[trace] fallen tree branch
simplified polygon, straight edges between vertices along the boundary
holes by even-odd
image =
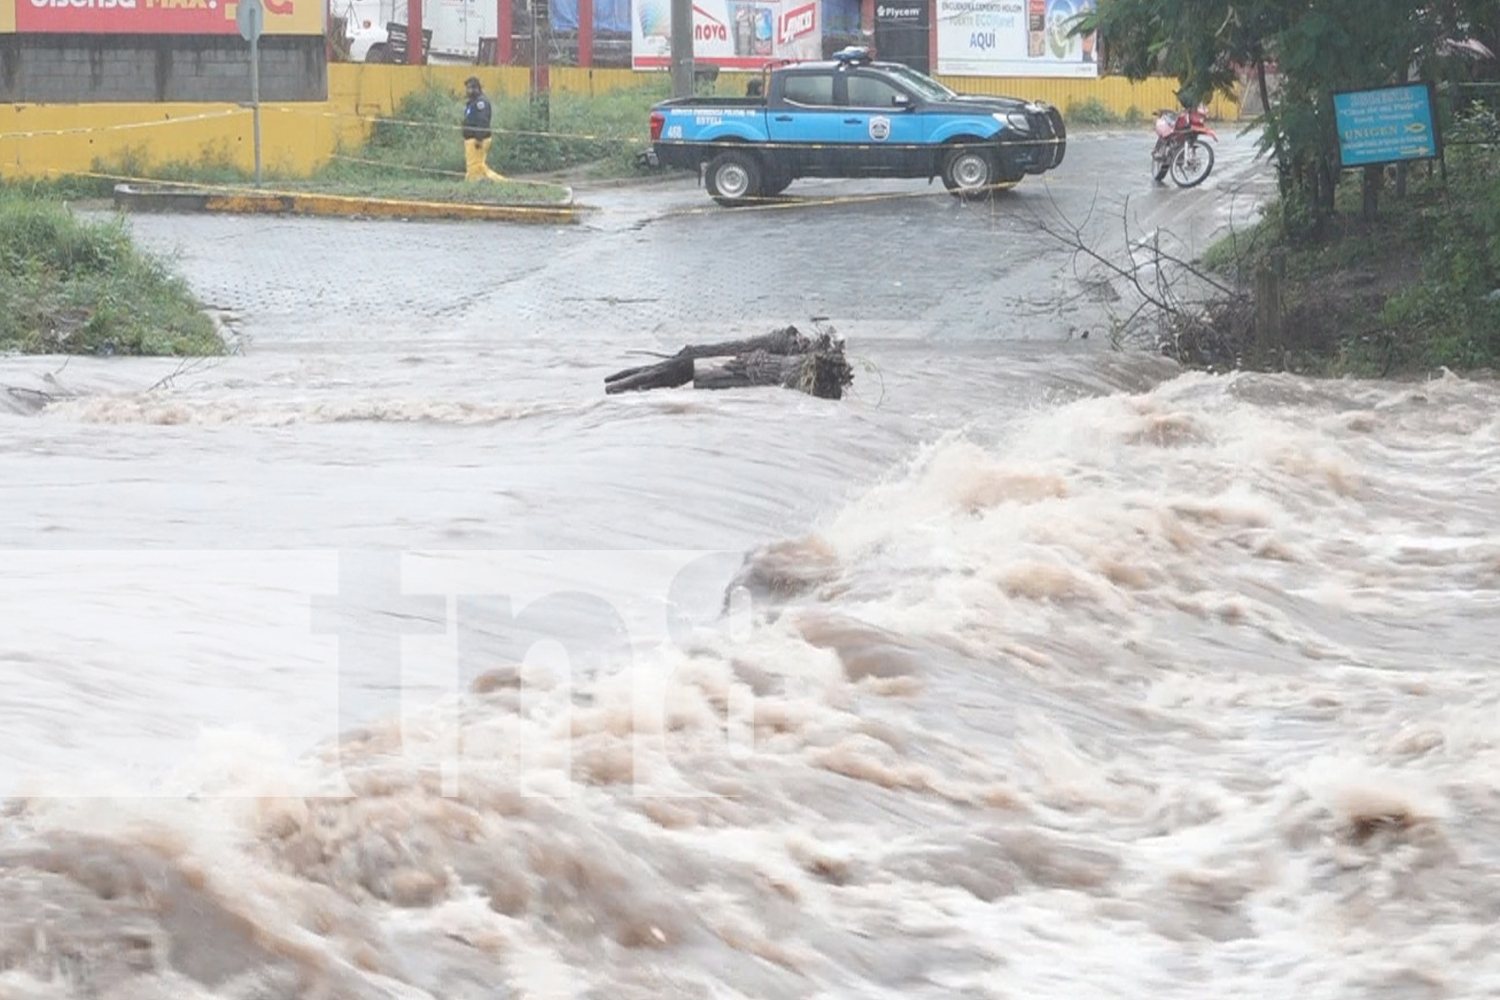
[[[177,379],[182,376],[193,374],[201,370],[210,370],[217,367],[224,362],[222,358],[209,356],[180,361],[174,371],[160,379],[146,390],[147,393],[166,388],[171,388]]]
[[[1080,284],[1105,284],[1115,290],[1116,307],[1106,307],[1112,341],[1117,348],[1133,341],[1181,362],[1214,369],[1240,366],[1244,336],[1240,314],[1246,309],[1250,296],[1190,260],[1183,243],[1169,231],[1157,228],[1140,235],[1133,231],[1129,197],[1118,207],[1120,250],[1105,249],[1107,229],[1089,224],[1097,217],[1103,218],[1096,194],[1081,222],[1070,220],[1052,200],[1049,214],[1037,211],[1031,219],[1035,229],[1070,251],[1073,271]]]

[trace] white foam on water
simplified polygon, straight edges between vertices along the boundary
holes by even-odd
[[[401,647],[415,694],[372,703],[358,724],[318,729],[320,668],[300,669],[288,649],[320,649],[277,613],[338,568],[337,559],[290,552],[280,564],[180,556],[170,567],[88,553],[34,553],[5,577],[21,628],[0,650],[18,664],[8,756],[35,764],[57,740],[83,739],[63,709],[98,719],[105,701],[120,709],[119,764],[159,698],[253,697],[224,678],[252,670],[300,726],[255,722],[175,735],[176,757],[133,779],[74,765],[41,777],[9,808],[0,881],[0,988],[39,996],[638,997],[1425,997],[1486,995],[1500,989],[1500,911],[1486,885],[1500,854],[1500,757],[1493,738],[1500,568],[1495,388],[1450,377],[1417,387],[1186,374],[1153,390],[1035,406],[987,426],[936,435],[873,483],[807,466],[852,491],[803,531],[769,532],[736,579],[754,621],[714,619],[725,581],[688,588],[701,604],[686,634],[663,625],[671,574],[653,577],[650,560],[535,568],[506,583],[474,552],[414,556],[404,564],[409,593],[507,591],[529,601],[571,587],[623,610],[624,635],[577,650],[546,642],[509,661],[497,632],[481,630],[486,659],[460,670],[455,603]],[[797,475],[745,465],[743,487],[791,494]],[[131,594],[178,613],[159,634],[140,634]],[[551,620],[598,639],[581,605],[558,605]],[[192,617],[220,625],[196,636],[179,625]],[[728,433],[728,412],[691,415]]]

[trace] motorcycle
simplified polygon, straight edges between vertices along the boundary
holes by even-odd
[[[1159,112],[1155,124],[1157,140],[1152,156],[1155,181],[1161,183],[1170,170],[1174,181],[1179,187],[1190,188],[1202,183],[1209,175],[1215,163],[1214,147],[1200,141],[1204,136],[1217,142],[1217,134],[1208,126],[1206,109],[1201,106],[1187,108],[1181,112],[1165,110]]]

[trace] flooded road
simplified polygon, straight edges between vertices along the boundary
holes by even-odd
[[[1246,140],[1231,141],[1204,190],[1154,189],[1145,136],[1099,134],[1073,143],[1065,169],[982,208],[910,184],[808,183],[790,208],[727,213],[686,183],[586,193],[598,210],[574,228],[159,216],[131,219],[138,240],[172,253],[199,294],[228,315],[240,353],[211,363],[0,358],[0,448],[3,776],[9,796],[0,855],[0,997],[757,997],[1440,997],[1488,995],[1500,984],[1494,905],[1483,878],[1498,860],[1491,651],[1500,637],[1500,435],[1494,386],[1450,378],[1414,386],[1181,374],[1160,358],[1110,349],[1107,304],[1088,297],[1067,247],[1038,236],[1037,219],[1065,217],[1090,240],[1134,222],[1198,246],[1264,188]],[[603,395],[604,375],[680,345],[817,324],[837,327],[857,365],[852,395],[835,403],[772,390]]]

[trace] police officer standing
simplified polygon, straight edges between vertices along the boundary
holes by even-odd
[[[491,123],[492,106],[483,92],[480,81],[475,77],[469,77],[465,83],[467,101],[464,112],[463,125],[467,181],[483,180],[504,181],[504,176],[489,168],[487,160],[492,143]]]

